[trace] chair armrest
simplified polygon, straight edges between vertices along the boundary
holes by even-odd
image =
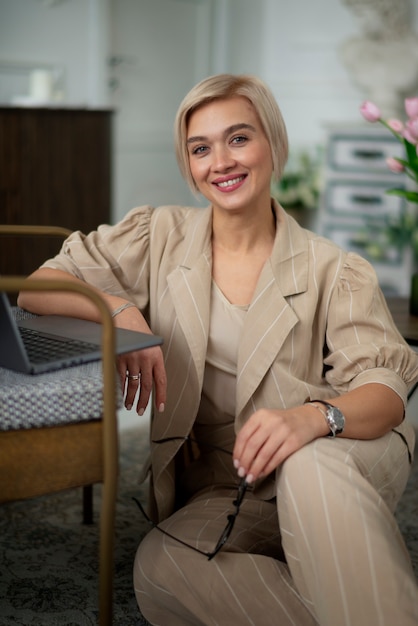
[[[29,279],[20,276],[0,277],[0,291],[15,292],[24,290],[33,291],[70,291],[83,295],[91,300],[99,310],[102,322],[102,345],[101,343],[103,362],[103,447],[104,463],[109,473],[107,477],[114,477],[115,483],[114,487],[116,495],[116,480],[118,464],[118,437],[116,416],[117,408],[115,354],[115,329],[111,314],[103,298],[88,285],[84,283],[75,283],[59,279]]]
[[[72,232],[71,230],[63,227],[55,226],[29,225],[18,225],[12,224],[10,225],[0,224],[0,235],[15,235],[38,236],[38,235],[45,236],[60,236],[64,238],[68,237]]]

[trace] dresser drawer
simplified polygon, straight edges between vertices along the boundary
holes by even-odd
[[[355,252],[373,263],[378,262],[383,265],[390,266],[400,266],[403,261],[402,252],[395,246],[388,246],[385,244],[386,240],[381,238],[378,231],[373,231],[365,226],[359,224],[356,226],[343,224],[331,225],[326,229],[325,235],[345,250]]]
[[[337,170],[342,170],[354,172],[389,172],[386,162],[387,157],[396,157],[405,158],[405,153],[402,144],[390,136],[386,139],[360,136],[336,136],[332,137],[329,143],[328,156],[328,163],[330,168]]]
[[[392,216],[390,217],[399,217],[405,209],[405,200],[399,196],[387,195],[385,191],[393,186],[386,183],[369,183],[356,180],[337,180],[335,181],[330,181],[325,192],[325,204],[327,212],[337,215],[363,218]]]

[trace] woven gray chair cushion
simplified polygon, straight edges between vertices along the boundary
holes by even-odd
[[[101,418],[103,409],[103,383],[101,360],[80,366],[72,367],[49,373],[34,375],[21,374],[4,368],[0,368],[0,430],[7,430],[26,429],[85,421]],[[17,320],[34,316],[16,307],[13,312]],[[121,407],[121,394],[118,386],[117,392],[117,405]]]

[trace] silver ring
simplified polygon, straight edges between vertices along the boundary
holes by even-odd
[[[132,375],[127,374],[126,378],[129,380],[139,381],[142,374]]]

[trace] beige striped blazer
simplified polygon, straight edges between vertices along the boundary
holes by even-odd
[[[236,430],[256,409],[288,407],[303,403],[306,399],[334,396],[369,382],[378,382],[393,388],[405,402],[408,388],[418,376],[418,357],[406,344],[394,326],[373,269],[363,258],[342,250],[333,243],[302,228],[275,203],[277,219],[276,237],[271,257],[264,267],[246,316],[238,358],[236,392]],[[203,381],[210,312],[211,273],[211,207],[204,209],[173,206],[155,208],[144,206],[133,210],[116,226],[103,225],[87,236],[76,232],[64,243],[61,253],[44,265],[67,271],[104,290],[135,302],[148,319],[154,332],[164,337],[163,347],[168,380],[168,392],[165,413],[153,416],[152,437],[182,436],[190,432],[198,409]],[[163,519],[173,511],[176,457],[181,441],[152,448],[151,507],[156,519]],[[258,489],[261,497],[272,497],[272,483],[267,479]]]

